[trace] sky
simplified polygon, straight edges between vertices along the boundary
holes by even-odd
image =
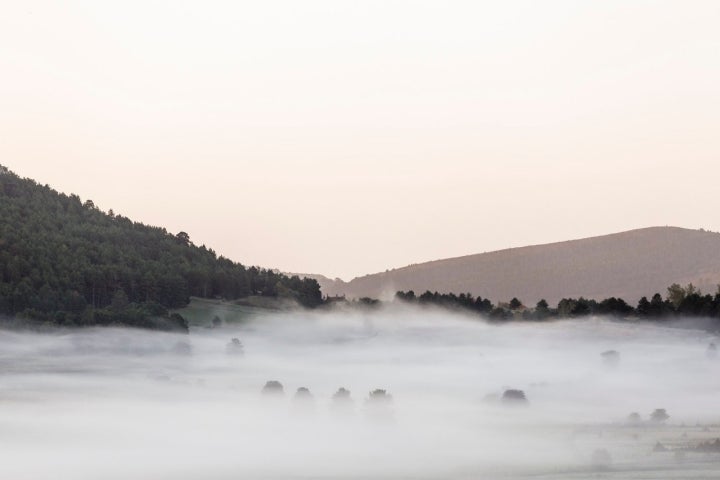
[[[669,225],[720,230],[717,209],[720,143],[720,1],[514,1],[492,2],[424,1],[102,2],[4,1],[0,18],[0,162],[15,172],[139,221],[189,233],[192,240],[239,262],[295,272],[319,273],[344,279],[419,262],[510,247],[592,236],[654,225]]]

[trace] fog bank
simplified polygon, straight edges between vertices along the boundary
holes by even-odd
[[[0,331],[0,452],[0,477],[16,479],[379,478],[473,478],[479,475],[498,477],[591,478],[601,471],[604,478],[674,478],[685,475],[712,475],[720,466],[720,454],[696,454],[691,447],[719,436],[720,360],[708,353],[708,345],[718,340],[706,332],[590,319],[544,323],[514,323],[498,326],[446,312],[396,309],[361,313],[300,313],[272,315],[253,322],[190,331],[190,335],[114,329],[78,330],[47,333]],[[528,403],[502,402],[506,390],[522,390]],[[260,394],[267,381],[281,382],[283,393]],[[671,418],[664,422],[652,422],[651,412],[664,408]],[[370,391],[384,389],[391,399],[370,400]],[[667,453],[651,453],[657,442],[667,447]],[[332,397],[342,387],[350,391],[350,396]],[[641,419],[628,422],[631,412],[638,412]]]

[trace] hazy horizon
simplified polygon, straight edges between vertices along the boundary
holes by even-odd
[[[494,2],[218,2],[211,5],[187,2],[65,2],[33,1],[6,5],[0,23],[0,159],[11,170],[141,222],[190,233],[191,239],[241,263],[345,279],[419,262],[521,246],[588,237],[655,225],[720,230],[714,207],[720,152],[720,61],[720,4],[712,1]]]

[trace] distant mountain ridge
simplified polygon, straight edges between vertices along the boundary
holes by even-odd
[[[530,306],[542,298],[553,304],[565,297],[584,297],[598,300],[614,296],[635,303],[642,297],[658,292],[664,295],[667,287],[673,283],[686,284],[691,282],[707,293],[714,293],[720,280],[720,233],[674,227],[650,227],[618,233],[576,240],[514,248],[479,254],[432,261],[356,278],[348,282],[338,279],[332,280],[320,275],[308,275],[319,283],[325,296],[344,295],[350,298],[368,297],[384,298],[399,290],[414,290],[417,294],[427,290],[445,293],[457,293],[468,292],[498,302],[517,297]]]

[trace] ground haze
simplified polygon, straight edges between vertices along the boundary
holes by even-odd
[[[367,313],[279,313],[239,324],[191,329],[190,335],[132,330],[93,329],[46,333],[0,331],[1,380],[0,407],[0,477],[18,480],[72,479],[401,478],[594,478],[600,470],[606,478],[712,478],[718,471],[717,455],[684,451],[720,435],[718,359],[707,358],[707,346],[717,338],[701,331],[605,321],[601,319],[496,325],[442,311],[390,308]],[[528,403],[502,402],[507,390],[522,390]],[[274,380],[283,384],[284,394],[260,394],[265,383]],[[651,423],[650,414],[661,407],[671,416],[665,423]],[[331,399],[342,386],[350,391],[350,399]],[[619,353],[612,363],[602,353],[612,349]],[[238,338],[243,346],[228,349],[231,338]],[[659,440],[668,451],[651,453]],[[641,415],[630,424],[627,419],[632,411]],[[301,386],[310,390],[295,397]]]

